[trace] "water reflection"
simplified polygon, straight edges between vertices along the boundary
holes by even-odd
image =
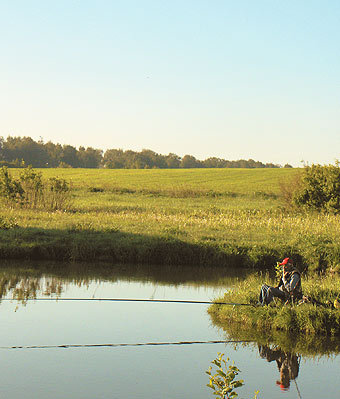
[[[220,329],[226,340],[242,341],[251,346],[257,345],[274,347],[272,346],[280,347],[282,351],[288,353],[300,353],[303,357],[316,358],[323,356],[331,356],[340,353],[340,336],[322,336],[299,334],[291,334],[276,330],[265,332],[261,331],[259,332],[255,329],[244,328],[240,323],[234,322],[222,322],[212,314],[209,314],[213,325]]]
[[[285,354],[291,353],[291,362],[301,354],[302,361],[299,365],[298,377],[292,378],[293,372],[287,373],[290,380],[290,390],[284,394],[287,399],[296,398],[293,381],[297,380],[305,398],[322,398],[322,384],[316,385],[321,374],[331,386],[327,388],[328,399],[339,398],[337,383],[338,378],[340,342],[335,339],[311,339],[311,337],[257,336],[255,331],[242,331],[239,325],[218,326],[213,324],[206,311],[207,305],[158,304],[54,301],[32,301],[30,306],[21,306],[18,312],[12,312],[16,301],[4,301],[5,298],[22,300],[44,296],[53,297],[97,297],[154,298],[208,300],[219,296],[216,292],[234,284],[241,276],[232,276],[220,269],[171,268],[163,269],[157,267],[75,264],[70,265],[21,263],[2,264],[0,268],[0,296],[3,300],[0,307],[0,315],[3,321],[0,325],[0,341],[2,361],[0,367],[0,396],[14,398],[54,399],[64,397],[66,392],[76,392],[73,396],[88,399],[96,397],[137,397],[141,399],[157,399],[161,390],[163,399],[171,399],[175,397],[194,397],[198,399],[208,399],[210,391],[206,386],[206,367],[217,351],[225,352],[240,368],[246,384],[239,389],[243,397],[252,397],[255,390],[260,389],[260,398],[277,398],[281,393],[275,382],[280,380],[279,361],[283,372],[288,361],[284,359]],[[259,347],[272,349],[279,348],[282,356],[269,362],[259,356]],[[222,342],[220,341],[253,341],[241,344]],[[56,392],[51,395],[51,382],[55,381],[53,388]],[[131,374],[137,383],[131,385]],[[35,389],[39,382],[40,390]]]
[[[279,347],[275,345],[271,346],[258,344],[258,348],[260,357],[267,360],[267,362],[276,362],[279,373],[279,380],[276,381],[276,383],[283,391],[288,390],[290,386],[290,382],[298,377],[300,365],[301,355],[289,352],[284,351]]]
[[[152,283],[158,286],[188,286],[193,288],[212,287],[227,287],[233,285],[241,276],[236,272],[219,268],[198,268],[194,270],[190,267],[161,267],[153,265],[119,265],[97,264],[62,264],[45,262],[35,263],[28,262],[19,264],[15,262],[3,262],[0,266],[0,298],[9,298],[24,302],[28,299],[32,299],[42,296],[53,296],[60,297],[68,286],[86,287],[94,283],[108,282],[113,283],[121,281],[129,282]],[[244,276],[244,271],[242,271],[242,277]],[[155,295],[156,289],[151,298]]]

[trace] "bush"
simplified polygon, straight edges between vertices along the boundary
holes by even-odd
[[[0,196],[9,202],[16,203],[21,203],[23,196],[23,189],[19,181],[14,181],[8,171],[8,168],[5,166],[0,169]]]
[[[306,166],[303,170],[288,181],[280,182],[283,199],[287,207],[293,207],[304,208],[308,210],[321,211],[334,214],[340,213],[340,165],[337,161],[335,165],[318,165]]]
[[[44,182],[42,179],[42,175],[30,166],[22,170],[17,180],[12,177],[9,173],[7,167],[0,168],[0,195],[7,204],[11,206],[17,206],[34,209],[61,210],[65,210],[69,206],[70,190],[70,185],[63,179],[55,178],[51,178]]]

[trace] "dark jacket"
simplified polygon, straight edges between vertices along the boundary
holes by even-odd
[[[293,269],[290,271],[282,274],[282,276],[279,282],[278,288],[287,294],[287,298],[291,297],[294,299],[301,299],[302,297],[301,277],[300,273],[297,269]]]

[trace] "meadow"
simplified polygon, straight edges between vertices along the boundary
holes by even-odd
[[[282,182],[296,174],[297,169],[193,169],[171,170],[41,169],[44,178],[57,177],[63,178],[71,183],[71,204],[63,211],[53,211],[13,208],[3,205],[0,212],[0,258],[57,259],[70,261],[97,260],[128,263],[150,263],[154,264],[267,268],[275,264],[276,260],[289,256],[294,257],[300,267],[316,270],[327,269],[337,270],[340,264],[340,231],[339,216],[294,212],[285,209],[280,188]],[[14,176],[21,170],[10,169]]]

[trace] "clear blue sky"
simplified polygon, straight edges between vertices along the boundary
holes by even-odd
[[[200,159],[215,156],[232,160],[243,158],[285,164],[300,165],[301,160],[311,163],[332,163],[340,157],[340,1],[336,0],[60,0],[0,0],[0,136],[29,136],[63,144],[91,146],[102,149],[117,148],[137,150],[148,148],[163,154],[173,152],[181,156],[191,154]]]

